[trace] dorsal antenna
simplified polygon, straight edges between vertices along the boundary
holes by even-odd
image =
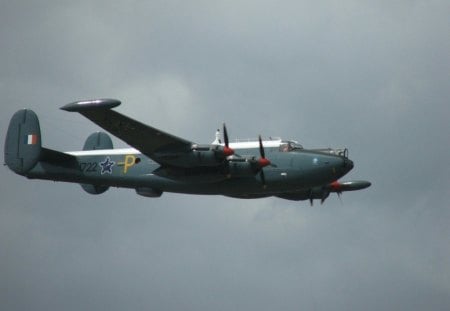
[[[211,143],[214,145],[220,145],[222,143],[221,140],[221,136],[220,129],[217,129],[215,135],[215,140]]]

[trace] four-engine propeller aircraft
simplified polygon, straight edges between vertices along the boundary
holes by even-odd
[[[83,189],[90,194],[101,194],[111,186],[136,189],[137,194],[148,197],[159,197],[164,192],[195,194],[221,195],[238,198],[259,198],[273,196],[290,200],[310,200],[312,206],[314,199],[320,199],[322,203],[333,192],[339,194],[345,191],[359,190],[371,186],[369,181],[353,181],[341,182],[337,180],[353,169],[353,163],[348,157],[348,149],[305,149],[295,142],[276,139],[251,141],[230,143],[225,125],[223,127],[223,144],[218,130],[215,141],[211,144],[202,145],[174,136],[125,116],[111,109],[120,105],[120,101],[112,99],[98,99],[70,103],[60,108],[65,111],[78,112],[132,147],[128,149],[113,149],[112,139],[104,132],[93,133],[87,138],[82,151],[62,152],[42,147],[39,121],[37,116],[32,110],[26,109],[17,111],[10,121],[5,144],[5,163],[13,171],[28,178],[80,183]]]

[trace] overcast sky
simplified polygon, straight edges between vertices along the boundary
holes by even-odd
[[[80,150],[87,136],[99,128],[79,115],[58,110],[63,104],[80,99],[109,97],[123,100],[117,110],[171,133],[199,143],[211,143],[216,128],[225,120],[232,138],[279,136],[297,140],[306,147],[348,147],[355,167],[344,179],[367,179],[374,184],[367,190],[344,194],[342,203],[332,195],[323,206],[275,199],[239,200],[231,198],[166,194],[157,199],[139,197],[131,190],[113,189],[100,196],[88,195],[78,185],[26,180],[3,166],[0,173],[0,310],[444,310],[450,310],[450,103],[450,1],[233,1],[111,1],[0,1],[0,92],[1,96],[0,133],[3,142],[11,115],[20,108],[32,108],[40,117],[44,146],[60,150]],[[124,146],[124,142],[114,139],[116,146]]]

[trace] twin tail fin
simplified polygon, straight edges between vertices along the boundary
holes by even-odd
[[[23,109],[16,112],[11,119],[8,129],[5,142],[4,151],[4,159],[5,163],[11,170],[20,175],[25,175],[36,166],[39,161],[53,163],[69,163],[76,160],[74,156],[50,149],[42,147],[42,141],[39,120],[35,112],[29,109]]]

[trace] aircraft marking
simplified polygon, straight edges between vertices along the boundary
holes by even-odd
[[[37,134],[30,134],[25,136],[25,143],[29,145],[32,145],[37,144],[38,137]]]
[[[99,163],[101,167],[101,173],[102,175],[106,173],[111,174],[112,174],[112,168],[115,164],[115,163],[113,160],[112,162],[109,156],[107,157],[106,157],[104,161]]]
[[[83,162],[79,163],[79,169],[83,172],[95,172],[97,171],[98,163],[96,162]]]
[[[123,162],[118,162],[117,165],[119,166],[123,166],[123,173],[126,174],[129,168],[130,168],[136,164],[136,156],[129,154],[127,155],[125,155],[124,160]]]

